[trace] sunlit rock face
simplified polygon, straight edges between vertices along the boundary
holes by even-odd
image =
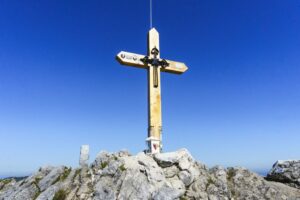
[[[283,160],[278,160],[273,166],[266,178],[268,180],[279,182],[281,182],[292,187],[294,187],[300,189],[300,160],[289,160],[281,161]]]
[[[293,200],[300,199],[300,190],[281,183],[266,180],[262,177],[244,168],[224,168],[220,166],[216,166],[210,169],[203,164],[194,160],[191,154],[185,149],[181,149],[177,151],[152,155],[145,154],[143,152],[136,155],[131,155],[126,151],[122,151],[115,153],[111,153],[103,151],[98,154],[94,162],[89,165],[83,165],[79,168],[73,169],[64,166],[54,167],[45,167],[41,168],[35,173],[25,179],[17,181],[12,179],[0,180],[0,200],[27,200],[31,199],[40,200],[74,200],[111,200],[115,199],[126,200],[145,200],[149,199],[160,200],[171,200],[175,199],[180,200],[186,199],[221,200],[239,199],[244,200],[264,199],[277,200]]]

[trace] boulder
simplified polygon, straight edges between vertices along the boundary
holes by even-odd
[[[181,149],[175,152],[162,153],[154,154],[154,158],[161,167],[169,167],[176,164],[177,166],[178,164],[181,169],[186,169],[190,167],[191,164],[194,160],[190,153],[189,153],[187,149]]]
[[[289,160],[281,161],[283,160],[278,160],[273,166],[269,173],[267,175],[266,179],[272,181],[280,182],[293,187],[300,189],[300,160]]]

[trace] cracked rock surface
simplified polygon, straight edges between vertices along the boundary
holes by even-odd
[[[231,200],[235,199],[248,200],[260,200],[264,199],[277,200],[300,200],[300,189],[275,181],[280,179],[269,181],[262,177],[244,168],[237,167],[233,168],[225,168],[218,166],[209,169],[203,164],[194,160],[190,153],[185,149],[181,149],[175,152],[164,153],[153,155],[148,155],[144,153],[140,153],[134,156],[130,155],[127,151],[122,151],[115,153],[111,153],[103,151],[98,154],[94,162],[89,166],[82,166],[81,168],[73,169],[64,166],[54,167],[49,166],[41,168],[35,173],[25,179],[17,181],[13,179],[0,180],[0,200],[99,200],[112,200],[116,199],[125,200],[190,200]]]
[[[283,161],[279,160],[274,164],[272,168],[268,174],[266,178],[268,180],[285,183],[287,185],[300,189],[300,160],[289,160]]]

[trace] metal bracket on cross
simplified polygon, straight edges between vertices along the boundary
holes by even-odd
[[[153,58],[149,58],[149,56],[145,56],[144,58],[140,59],[143,63],[148,64],[149,64],[154,67],[153,74],[153,83],[154,87],[158,87],[158,72],[157,68],[160,67],[164,68],[168,66],[170,64],[164,59],[159,59],[158,57],[159,51],[155,46],[151,51],[151,55],[153,55]]]
[[[151,53],[153,56],[153,58],[149,58],[149,56],[145,56],[144,58],[140,59],[143,63],[153,65],[151,66],[157,67],[162,66],[160,67],[164,68],[166,67],[170,65],[169,64],[165,59],[161,59],[157,58],[159,51],[155,46],[151,51]]]

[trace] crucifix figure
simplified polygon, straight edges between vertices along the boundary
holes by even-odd
[[[148,75],[148,137],[146,140],[148,144],[148,152],[153,154],[156,153],[160,153],[162,147],[161,138],[162,126],[161,103],[161,91],[160,72],[167,72],[177,74],[181,74],[188,69],[184,63],[167,60],[160,58],[159,43],[159,34],[155,28],[152,28],[148,34],[148,52],[147,56],[121,51],[116,57],[120,64],[130,66],[147,69]]]

